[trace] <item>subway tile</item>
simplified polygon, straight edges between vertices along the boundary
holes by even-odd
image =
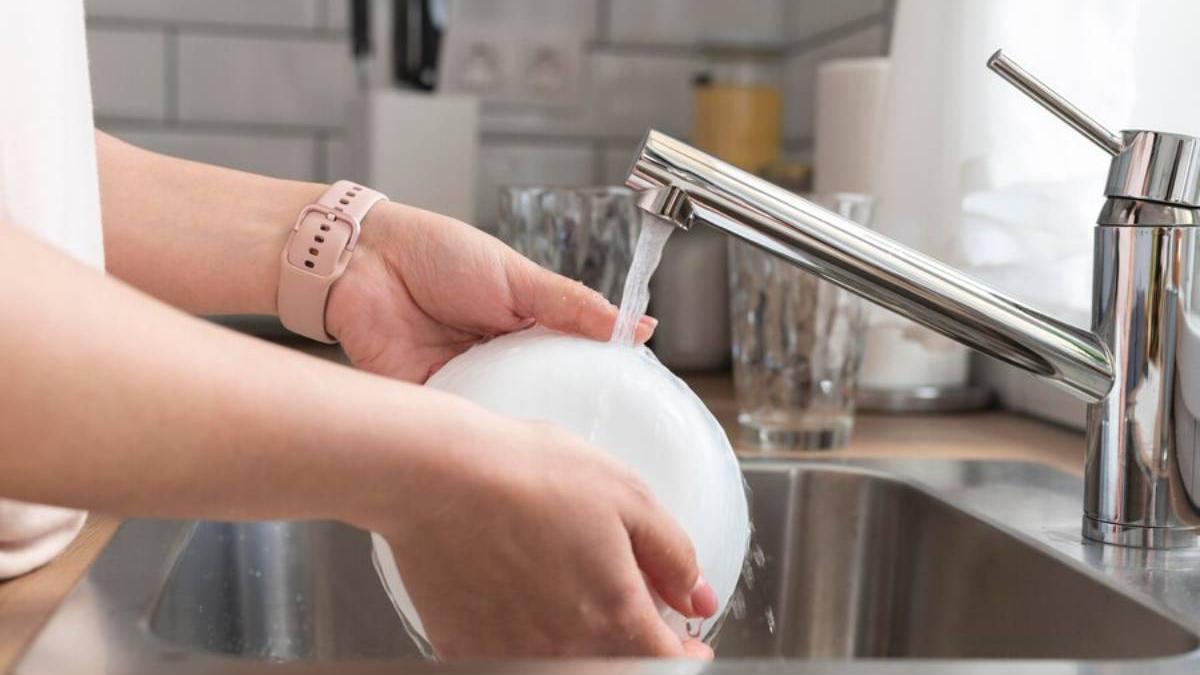
[[[477,29],[491,29],[499,32],[527,34],[534,32],[561,30],[589,37],[593,34],[596,11],[595,0],[461,0],[454,3],[450,10],[450,24]]]
[[[702,61],[694,58],[639,56],[612,54],[595,54],[592,58],[593,70],[592,106],[602,123],[604,135],[639,138],[651,127],[676,135],[690,135],[693,106],[692,91],[694,77],[703,67]]]
[[[608,144],[602,149],[600,165],[601,169],[600,182],[607,185],[623,185],[630,169],[637,154],[639,146],[635,143]]]
[[[813,130],[815,79],[817,66],[827,60],[838,58],[883,55],[885,48],[885,31],[882,24],[877,24],[809,51],[791,55],[786,59],[784,67],[784,139],[791,140],[810,138]]]
[[[350,0],[322,0],[319,21],[322,27],[338,30],[347,29],[349,24]],[[377,0],[371,10],[377,10],[381,3]]]
[[[593,184],[596,180],[593,174],[593,148],[589,143],[567,144],[542,144],[503,142],[487,142],[481,147],[476,185],[477,225],[486,230],[495,231],[499,200],[499,188],[508,185],[549,185],[576,186]]]
[[[181,120],[249,122],[334,126],[344,123],[349,101],[356,89],[353,67],[346,46],[339,40],[200,35],[180,35],[178,39],[179,85],[179,115]]]
[[[792,42],[798,42],[862,18],[883,12],[887,5],[886,0],[796,0],[788,4],[786,15],[787,39]]]
[[[484,104],[482,127],[487,132],[578,136],[583,135],[611,138],[640,138],[647,128],[653,127],[675,135],[687,136],[690,132],[692,111],[692,78],[704,65],[698,57],[631,55],[612,52],[593,53],[588,59],[581,103],[576,106],[539,106],[515,104]]]
[[[360,169],[352,165],[346,139],[340,136],[324,137],[320,142],[322,154],[324,158],[323,172],[318,178],[321,182],[331,183],[340,179],[347,179],[363,183],[368,182],[366,176],[356,175]]]
[[[315,175],[316,139],[309,135],[258,135],[172,129],[132,128],[121,125],[110,130],[112,134],[135,145],[165,154],[271,176],[303,180],[317,180],[323,177]]]
[[[783,31],[786,0],[626,0],[611,0],[609,39],[614,42],[661,44],[693,44],[701,42],[724,42],[781,43],[784,38]]]
[[[317,26],[319,18],[319,0],[85,0],[85,9],[89,18],[103,18],[160,21],[174,23],[198,23],[303,28]]]
[[[166,89],[165,80],[165,36],[159,32],[148,32],[90,28],[87,32],[90,76],[92,84],[94,108],[97,114],[135,118],[162,119],[165,114]]]

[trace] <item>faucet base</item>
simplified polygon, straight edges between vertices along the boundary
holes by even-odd
[[[1140,548],[1167,549],[1190,548],[1200,546],[1200,527],[1144,527],[1107,522],[1084,516],[1082,530],[1083,536],[1090,540],[1112,545]]]

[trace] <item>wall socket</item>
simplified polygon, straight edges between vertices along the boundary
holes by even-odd
[[[582,36],[570,30],[541,27],[537,32],[511,25],[489,28],[477,27],[461,20],[456,24],[452,18],[442,45],[439,91],[473,94],[486,102],[507,102],[567,106],[579,104],[584,60],[584,42]]]

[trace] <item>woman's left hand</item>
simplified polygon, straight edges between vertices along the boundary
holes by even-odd
[[[373,208],[364,221],[362,234],[346,273],[332,288],[327,305],[326,328],[337,338],[355,367],[414,382],[423,382],[447,361],[482,340],[537,324],[599,340],[608,340],[617,317],[617,308],[585,285],[543,269],[493,237],[459,220],[389,201]],[[654,330],[655,320],[643,316],[637,330],[637,340],[644,343]]]

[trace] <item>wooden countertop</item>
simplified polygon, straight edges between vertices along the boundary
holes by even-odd
[[[0,670],[7,672],[27,645],[41,628],[69,590],[74,586],[109,540],[121,521],[113,516],[90,514],[80,534],[64,552],[49,564],[22,577],[0,582]]]
[[[901,457],[1007,459],[1041,462],[1075,474],[1082,474],[1084,444],[1080,433],[1004,412],[995,411],[956,415],[920,416],[859,415],[850,445],[834,452],[843,457]],[[109,540],[121,521],[116,517],[92,514],[80,535],[63,554],[46,566],[20,578],[0,582],[0,670],[6,672]],[[732,438],[736,438],[736,406],[729,374],[689,376],[688,381],[715,414]],[[774,453],[785,457],[829,457],[829,451]],[[755,450],[734,444],[740,454],[758,454]]]

